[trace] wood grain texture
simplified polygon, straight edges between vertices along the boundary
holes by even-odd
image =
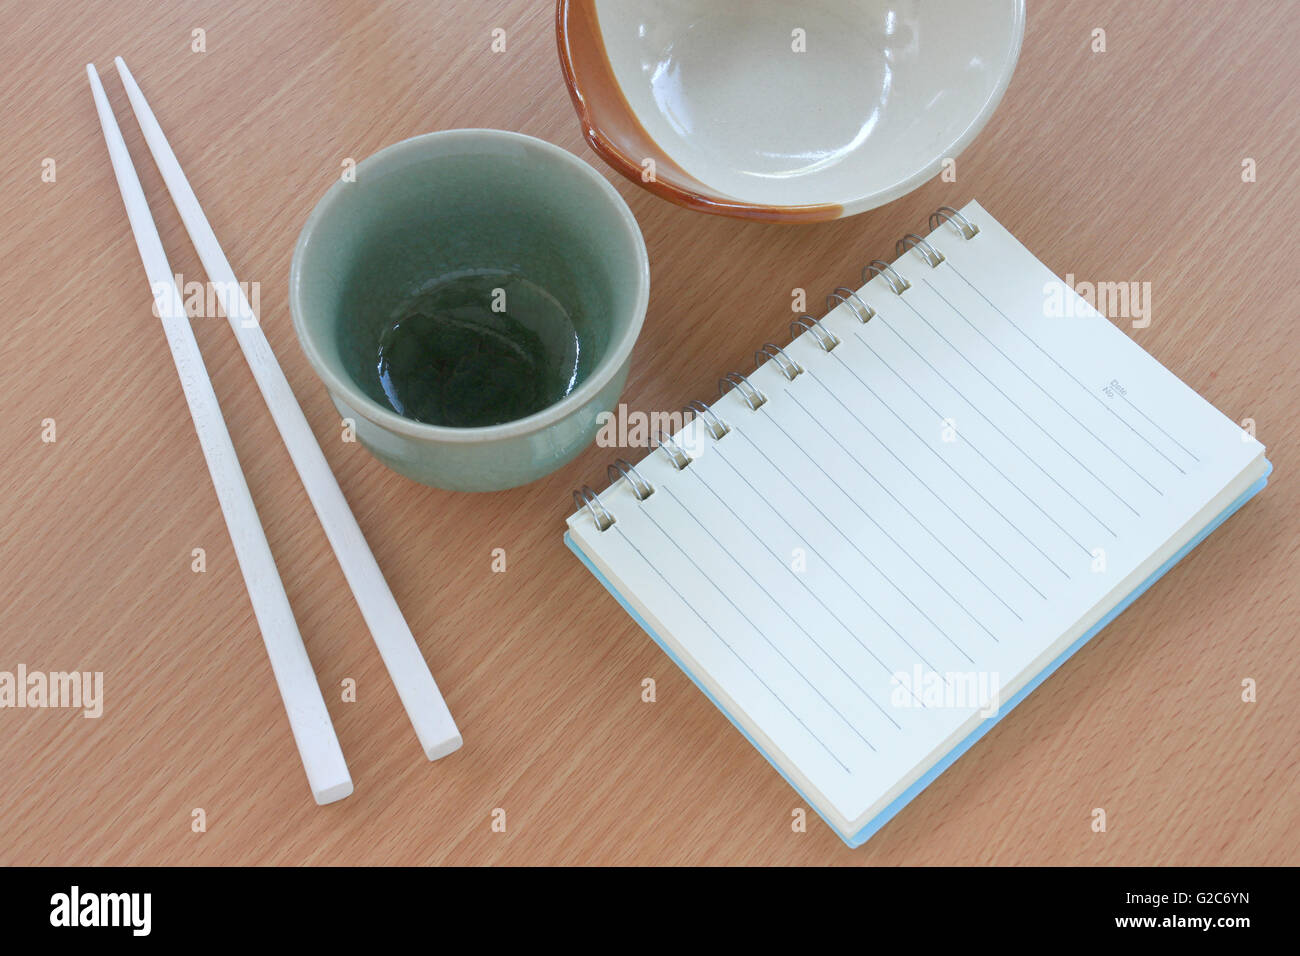
[[[559,73],[550,2],[95,2],[0,5],[3,79],[0,386],[1,670],[103,670],[106,713],[94,721],[64,710],[0,710],[0,863],[510,864],[1300,863],[1300,656],[1296,652],[1300,367],[1294,299],[1300,216],[1300,20],[1292,3],[1031,2],[1022,60],[1001,108],[959,163],[956,183],[933,181],[900,201],[843,222],[794,227],[711,218],[664,203],[601,166],[583,142]],[[668,410],[711,394],[722,371],[748,368],[756,345],[784,334],[792,286],[819,293],[850,278],[938,207],[977,198],[1059,275],[1152,283],[1152,325],[1127,333],[1233,420],[1254,419],[1276,469],[1269,487],[1060,670],[861,850],[849,851],[818,819],[792,833],[797,796],[591,578],[560,541],[572,487],[602,481],[611,450],[594,448],[552,477],[513,492],[476,496],[425,489],[389,472],[340,436],[336,414],[295,343],[285,299],[291,248],[304,219],[342,165],[414,133],[463,126],[513,128],[557,143],[599,166],[629,203],[644,230],[652,265],[652,303],[624,399],[636,410]],[[261,322],[466,737],[463,751],[426,763],[225,320],[195,320],[196,332],[357,785],[353,797],[324,809],[313,806],[109,167],[82,65],[99,65],[176,271],[205,279],[142,141],[110,62],[119,53],[134,70],[240,278],[261,283]],[[658,681],[658,703],[640,702],[642,678]],[[1108,832],[1090,831],[1092,808],[1107,809]],[[506,549],[509,570],[491,574],[492,548]],[[359,702],[341,702],[340,681],[357,680]],[[1245,677],[1258,681],[1258,703],[1240,701]],[[507,30],[506,53],[489,51],[495,27]],[[1095,27],[1108,31],[1104,55],[1088,46]],[[190,52],[192,29],[206,30],[206,53]],[[491,832],[493,808],[507,810],[507,832]],[[1258,182],[1242,183],[1243,158],[1257,161]],[[190,571],[195,547],[206,548],[207,572]],[[191,832],[191,810],[202,807],[208,832]],[[41,442],[44,418],[56,419],[57,442]],[[41,182],[44,158],[56,160],[57,182]]]

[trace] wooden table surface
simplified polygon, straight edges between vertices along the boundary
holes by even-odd
[[[1300,15],[1290,2],[1032,2],[1021,61],[1000,109],[958,163],[957,182],[932,181],[905,198],[849,220],[807,227],[735,222],[670,206],[612,173],[584,144],[560,75],[550,2],[148,2],[141,0],[4,4],[0,303],[4,304],[0,586],[4,611],[0,671],[103,671],[104,715],[96,721],[67,710],[0,709],[0,863],[121,864],[583,864],[1300,863],[1300,653],[1296,653],[1300,372],[1293,287],[1300,259]],[[630,620],[561,543],[573,486],[603,483],[611,449],[592,448],[550,478],[511,492],[470,496],[422,487],[391,473],[342,436],[336,414],[296,343],[287,306],[287,274],[298,229],[345,162],[422,131],[469,126],[510,128],[551,140],[596,165],[626,198],[644,231],[653,268],[650,309],[624,398],[632,410],[673,410],[694,396],[708,400],[722,371],[749,368],[755,345],[784,333],[793,286],[817,292],[844,282],[938,206],[978,199],[1059,275],[1152,283],[1152,324],[1127,333],[1233,420],[1253,419],[1276,469],[1269,487],[1111,625],[860,850],[850,851],[814,816],[802,834],[790,826],[799,797]],[[120,53],[134,70],[241,280],[260,282],[262,324],[465,735],[461,752],[426,763],[226,321],[195,319],[195,330],[353,774],[355,795],[322,809],[313,804],[115,185],[83,67],[97,63],[151,201],[173,268],[189,279],[206,279],[143,143],[111,61]],[[657,702],[640,701],[645,677],[657,681]],[[1257,682],[1257,702],[1241,701],[1243,679]],[[506,30],[506,52],[491,52],[493,29]],[[1091,51],[1093,29],[1106,30],[1106,52]],[[1107,811],[1106,833],[1090,827],[1096,807]],[[492,572],[495,548],[506,549],[506,572]],[[341,700],[345,679],[356,680],[357,702]]]

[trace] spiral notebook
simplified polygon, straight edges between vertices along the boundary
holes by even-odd
[[[901,239],[894,262],[872,261],[859,288],[838,287],[828,298],[826,315],[799,317],[790,344],[763,346],[756,371],[727,375],[712,406],[693,402],[694,417],[639,462],[615,461],[607,489],[577,492],[565,540],[611,593],[850,846],[860,845],[1155,580],[1264,485],[1270,468],[1260,443],[1190,390],[1046,267],[973,201],[959,212],[946,207],[931,217],[929,234]]]

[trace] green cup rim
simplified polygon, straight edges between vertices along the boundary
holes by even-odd
[[[313,208],[296,240],[289,273],[289,305],[293,326],[302,351],[329,391],[342,397],[349,407],[376,424],[404,436],[447,442],[479,442],[533,433],[559,421],[589,402],[614,378],[629,357],[643,327],[649,296],[649,262],[643,235],[627,203],[611,183],[592,166],[564,148],[527,134],[488,128],[466,128],[425,133],[390,144],[362,160],[355,168],[356,177],[409,155],[460,140],[503,140],[526,141],[556,162],[574,170],[608,201],[625,227],[636,253],[636,288],[632,320],[622,334],[610,344],[598,364],[580,385],[558,402],[528,416],[491,426],[455,427],[418,422],[387,408],[363,392],[350,378],[336,374],[323,357],[305,320],[303,258],[319,223],[327,216],[352,184],[337,180]]]

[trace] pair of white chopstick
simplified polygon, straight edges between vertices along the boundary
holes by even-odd
[[[138,177],[93,64],[86,67],[112,164],[162,323],[315,800],[321,805],[352,794],[352,781],[212,387]],[[460,748],[461,737],[419,649],[234,274],[151,109],[120,56],[114,61],[147,143],[325,531],[424,750],[431,761]]]

